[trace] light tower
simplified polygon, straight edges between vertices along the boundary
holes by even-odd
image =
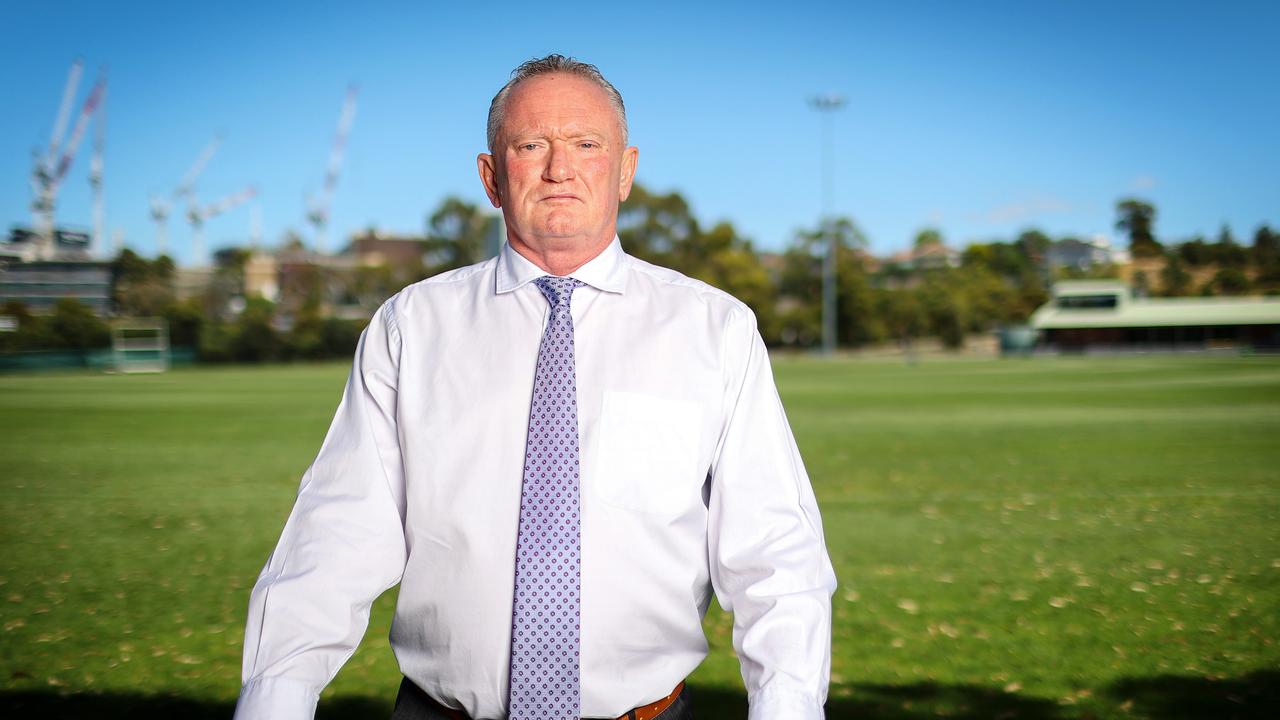
[[[838,240],[832,226],[832,144],[831,115],[845,105],[845,98],[833,92],[811,98],[810,105],[820,113],[822,123],[822,217],[820,228],[827,242],[823,265],[823,315],[822,338],[823,353],[828,356],[833,355],[836,347],[837,329],[836,323],[837,309],[837,281],[836,276]]]

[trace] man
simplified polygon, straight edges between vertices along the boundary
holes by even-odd
[[[341,403],[316,459],[303,476],[296,504],[250,598],[238,720],[311,718],[320,691],[358,647],[373,598],[400,582],[391,642],[404,676],[396,718],[688,718],[691,704],[682,682],[708,651],[700,623],[713,593],[735,617],[734,636],[753,720],[821,718],[830,668],[830,596],[835,585],[814,497],[773,383],[768,358],[750,309],[718,289],[624,254],[615,231],[619,203],[629,194],[639,152],[628,144],[622,96],[592,66],[555,55],[521,65],[490,105],[487,152],[477,158],[480,177],[492,204],[502,210],[509,240],[496,258],[412,284],[380,306],[362,335]]]

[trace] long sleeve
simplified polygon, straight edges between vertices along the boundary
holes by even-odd
[[[315,460],[302,476],[298,495],[279,540],[257,580],[251,594],[246,625],[241,690],[235,713],[236,720],[308,720],[313,717],[320,692],[355,650],[366,630],[371,602],[401,579],[406,559],[404,531],[404,473],[396,426],[397,388],[400,342],[393,297],[379,308],[360,337],[353,365],[336,414]]]
[[[734,315],[726,331],[726,417],[712,469],[709,500],[708,548],[713,588],[722,607],[734,614],[733,641],[748,694],[750,720],[822,719],[830,672],[831,596],[837,583],[826,549],[816,500],[775,386],[768,356],[749,310]]]

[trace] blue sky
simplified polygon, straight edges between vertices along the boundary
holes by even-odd
[[[268,245],[290,227],[306,232],[304,195],[319,188],[345,88],[358,82],[361,100],[332,211],[331,239],[371,225],[392,231],[420,232],[429,211],[450,193],[485,203],[475,170],[489,100],[519,61],[559,51],[597,64],[625,95],[633,143],[640,147],[639,181],[653,189],[681,191],[703,221],[729,220],[761,248],[783,249],[796,229],[813,225],[821,209],[819,118],[805,99],[828,90],[844,94],[849,104],[834,117],[834,211],[854,217],[879,253],[906,247],[921,227],[937,226],[952,244],[1011,236],[1033,225],[1056,235],[1113,234],[1115,200],[1135,193],[1158,205],[1158,235],[1175,241],[1229,224],[1243,240],[1262,222],[1280,226],[1280,52],[1280,3],[954,2],[817,3],[797,0],[784,3],[643,3],[598,5],[518,3],[158,3],[9,3],[0,15],[6,41],[0,48],[0,222],[28,224],[30,150],[47,142],[69,64],[78,55],[86,60],[82,97],[100,66],[108,66],[110,87],[106,169],[108,230],[122,230],[127,245],[148,254],[156,247],[147,196],[169,191],[212,135],[222,135],[222,147],[198,185],[205,203],[255,183]],[[59,223],[87,227],[91,220],[87,140],[59,198]],[[245,206],[206,224],[210,247],[246,242],[251,216]],[[188,257],[190,232],[178,214],[169,221],[171,245],[181,261]]]

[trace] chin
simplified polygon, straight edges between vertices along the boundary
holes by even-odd
[[[589,232],[588,228],[580,224],[552,221],[541,224],[540,233],[544,238],[568,239],[581,237]]]

